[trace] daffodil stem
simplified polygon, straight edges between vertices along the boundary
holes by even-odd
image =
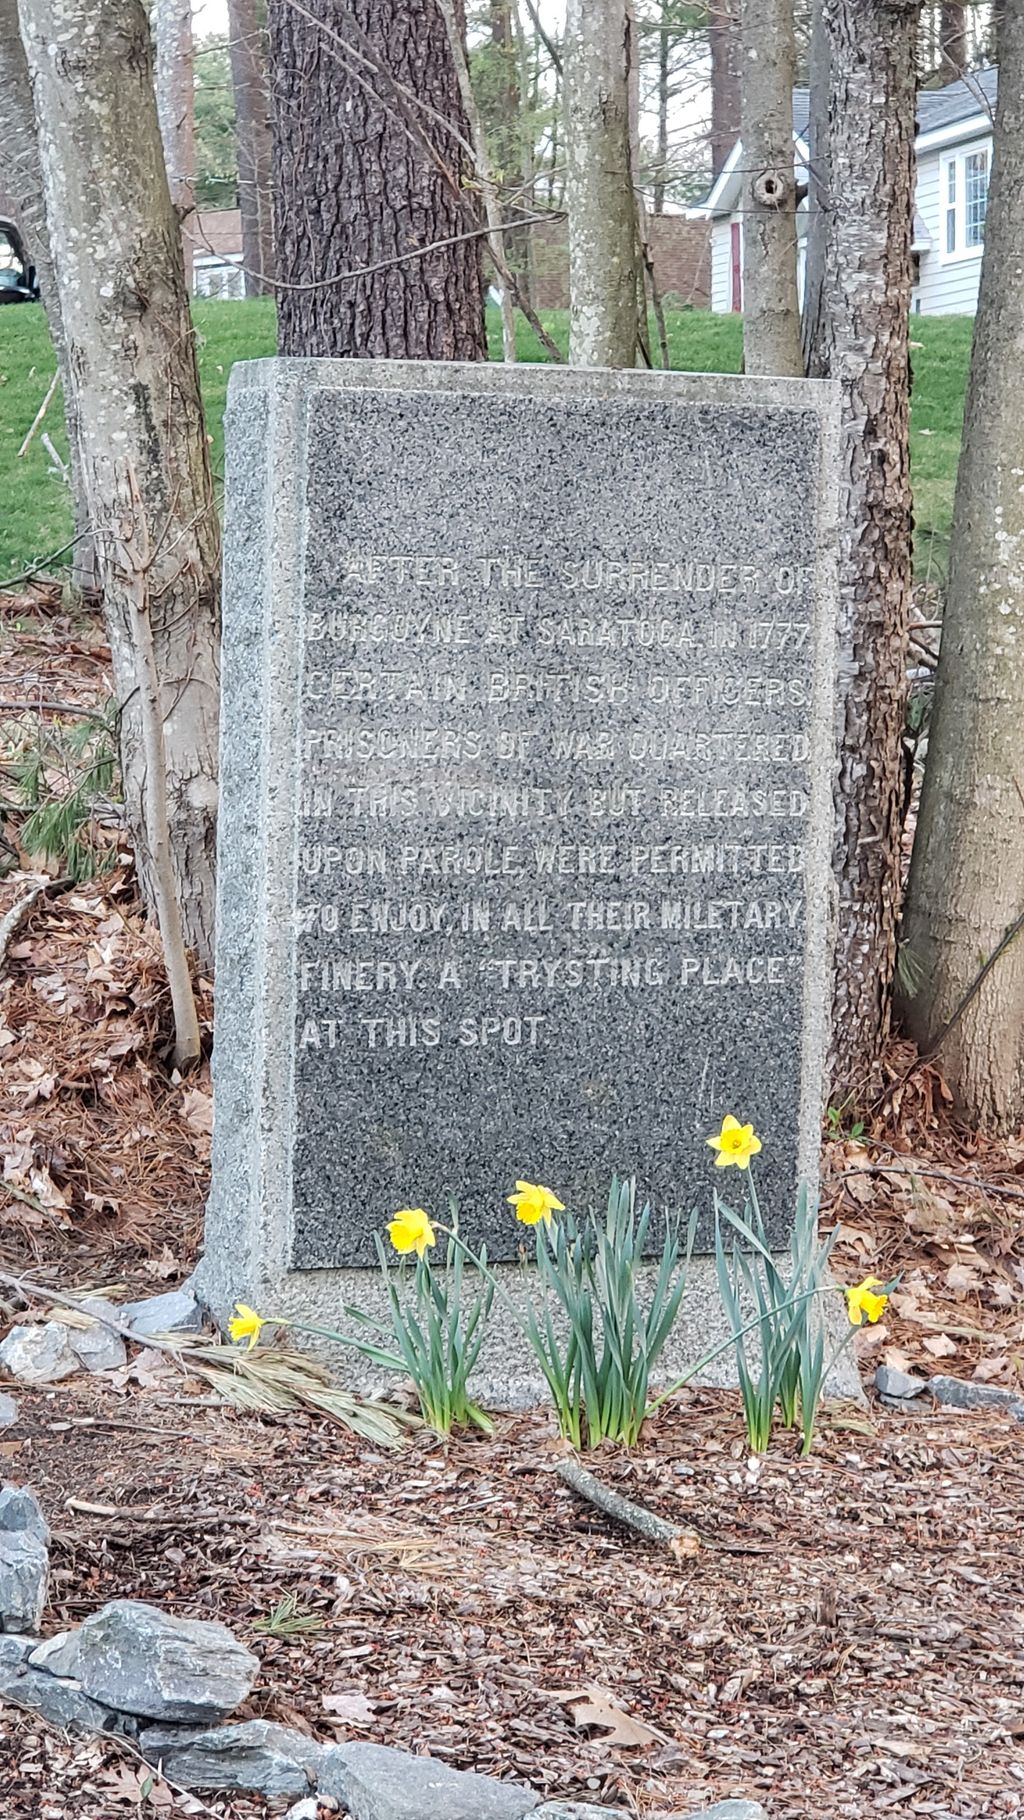
[[[661,1393],[645,1410],[645,1419],[649,1418],[670,1397],[686,1385],[708,1365],[742,1338],[759,1327],[772,1316],[786,1311],[800,1303],[830,1293],[842,1286],[833,1284],[827,1284],[803,1293],[759,1314],[738,1330],[731,1333],[700,1359]]]

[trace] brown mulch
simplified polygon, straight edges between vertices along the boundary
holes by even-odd
[[[262,1675],[241,1716],[273,1718],[328,1738],[365,1737],[532,1784],[549,1796],[613,1803],[640,1815],[739,1795],[762,1800],[774,1820],[876,1815],[982,1816],[1024,1813],[1021,1510],[1024,1506],[1022,1430],[1003,1414],[834,1412],[809,1462],[780,1440],[758,1465],[748,1465],[733,1397],[701,1392],[665,1411],[636,1455],[607,1449],[594,1463],[604,1481],[702,1536],[700,1554],[684,1562],[612,1527],[575,1499],[551,1471],[559,1446],[542,1416],[503,1420],[496,1438],[442,1444],[422,1433],[401,1454],[382,1454],[310,1417],[262,1420],[197,1405],[189,1391],[135,1392],[78,1380],[22,1397],[22,1420],[4,1439],[4,1472],[39,1489],[56,1537],[49,1630],[77,1622],[108,1598],[142,1596],[183,1614],[221,1618],[261,1656]],[[7,1710],[0,1736],[4,1815],[104,1820],[140,1810],[121,1749],[95,1741],[67,1743]],[[287,1594],[314,1628],[276,1638],[257,1628]],[[289,1804],[211,1797],[216,1815],[268,1816]],[[188,1812],[168,1790],[164,1813]]]

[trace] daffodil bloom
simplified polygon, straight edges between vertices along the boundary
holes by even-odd
[[[889,1298],[877,1276],[869,1276],[859,1284],[846,1290],[849,1318],[852,1324],[859,1327],[866,1321],[873,1324],[881,1319]]]
[[[716,1167],[723,1168],[735,1165],[742,1170],[748,1169],[750,1158],[762,1150],[761,1140],[755,1135],[752,1124],[741,1125],[731,1114],[724,1117],[720,1133],[707,1138],[707,1144],[718,1152],[715,1161]]]
[[[507,1196],[507,1201],[515,1208],[516,1218],[525,1225],[535,1226],[542,1220],[550,1226],[553,1212],[564,1211],[564,1205],[550,1189],[522,1180],[516,1180],[516,1193]]]
[[[414,1251],[421,1260],[427,1248],[435,1245],[436,1237],[428,1215],[422,1208],[400,1210],[388,1224],[387,1229],[393,1249],[402,1256]]]
[[[246,1304],[239,1303],[235,1305],[235,1312],[228,1324],[228,1329],[231,1340],[236,1344],[248,1339],[250,1351],[257,1343],[265,1320]]]

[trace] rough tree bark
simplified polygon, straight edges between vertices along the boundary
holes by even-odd
[[[435,0],[352,0],[342,8],[330,0],[311,0],[301,10],[289,0],[270,0],[269,21],[274,88],[274,155],[279,347],[282,354],[457,360],[486,359],[478,210],[472,196],[473,157],[443,16]]]
[[[229,54],[235,110],[238,183],[246,296],[262,295],[272,291],[274,274],[273,177],[265,30],[259,0],[228,0]]]
[[[84,484],[73,393],[67,382],[66,351],[49,243],[29,72],[19,28],[17,0],[0,0],[0,180],[15,203],[28,254],[34,265],[62,383],[69,447],[69,464],[76,541],[70,567],[75,586],[92,590],[96,580],[88,503]]]
[[[836,1099],[860,1092],[888,1029],[900,890],[906,649],[911,576],[911,501],[909,471],[909,326],[916,42],[920,0],[823,0],[829,47],[829,180],[831,197],[842,201],[826,210],[820,343],[814,351],[813,369],[840,380],[842,399],[839,560],[839,642],[840,760],[836,794],[838,922],[832,1077]]]
[[[960,1006],[964,1008],[940,1044],[939,1063],[960,1108],[973,1123],[1015,1130],[1024,1118],[1024,772],[1020,729],[1024,720],[1024,500],[1020,427],[1024,416],[1024,0],[1009,0],[1002,24],[1000,79],[983,260],[955,503],[948,586],[923,794],[914,848],[904,926],[901,1006],[906,1024],[926,1050],[931,1050]],[[986,960],[991,968],[965,1004]]]
[[[719,174],[740,133],[741,104],[740,89],[740,45],[739,0],[709,0],[707,12],[707,29],[711,68],[711,116],[710,145],[713,177]]]
[[[78,408],[83,466],[102,569],[105,619],[112,650],[126,816],[148,905],[155,905],[154,876],[146,835],[145,772],[133,637],[133,598],[119,559],[116,501],[123,500],[132,474],[144,508],[153,555],[148,575],[155,656],[161,689],[173,860],[186,937],[206,962],[212,956],[217,737],[220,548],[178,221],[168,191],[154,95],[152,41],[142,0],[21,0],[20,18],[32,79],[47,216],[74,395]]]
[[[568,0],[564,54],[567,169],[566,198],[569,219],[570,363],[583,366],[632,367],[638,350],[638,239],[636,209],[631,176],[629,87],[631,61],[635,53],[627,0]]]
[[[744,366],[747,373],[802,377],[804,371],[797,286],[796,196],[792,99],[796,61],[793,0],[742,0],[742,142]]]
[[[192,0],[154,0],[152,18],[156,52],[155,84],[159,120],[171,197],[181,222],[186,288],[191,294],[194,247],[194,222],[196,153],[195,148],[194,51],[192,27]]]

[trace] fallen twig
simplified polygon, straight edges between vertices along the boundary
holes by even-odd
[[[595,1476],[573,1459],[566,1458],[557,1462],[555,1470],[576,1495],[593,1505],[604,1514],[648,1540],[662,1544],[675,1559],[693,1558],[700,1550],[700,1540],[696,1533],[666,1521],[644,1507],[603,1485]]]
[[[60,374],[55,370],[44,398],[28,431],[18,451],[18,458],[24,457],[38,428],[44,417],[55,392]]]
[[[34,887],[16,902],[0,921],[0,969],[3,968],[11,941],[34,904],[50,887],[50,882],[46,881]]]

